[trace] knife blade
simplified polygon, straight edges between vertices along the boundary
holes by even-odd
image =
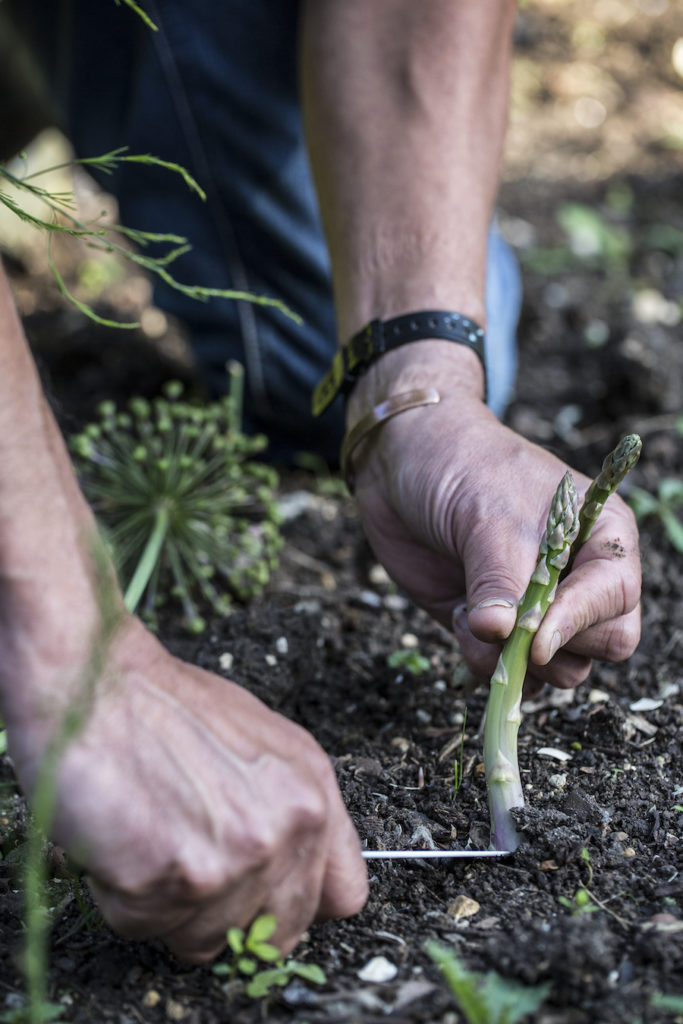
[[[426,859],[449,858],[464,858],[468,859],[475,858],[505,857],[510,855],[511,851],[486,850],[482,851],[471,850],[372,850],[362,849],[361,854],[366,859]]]

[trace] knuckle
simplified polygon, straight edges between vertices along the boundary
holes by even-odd
[[[574,655],[557,657],[554,662],[549,666],[544,679],[554,687],[560,689],[574,689],[587,679],[591,671],[592,663],[590,659]]]
[[[637,648],[640,638],[640,614],[630,614],[614,621],[611,625],[610,633],[606,640],[604,658],[606,660],[615,662],[622,661],[630,657]]]

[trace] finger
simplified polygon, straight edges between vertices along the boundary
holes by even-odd
[[[637,607],[640,595],[640,568],[637,559],[629,559],[623,562],[607,558],[594,558],[582,565],[575,567],[558,589],[557,596],[543,620],[532,645],[532,659],[537,664],[546,664],[560,647],[568,644],[571,639],[597,625],[611,622],[632,613]],[[623,626],[631,629],[631,635],[623,637],[625,649],[636,638],[635,629],[638,619],[633,617]],[[594,649],[591,653],[603,658],[603,651]],[[607,640],[611,630],[604,630],[603,637]]]
[[[630,657],[637,648],[641,633],[641,610],[639,605],[628,614],[588,628],[569,639],[565,646],[560,636],[560,650],[565,650],[575,654],[594,659],[611,662],[620,662]],[[532,646],[532,657],[535,662],[535,651]]]
[[[317,915],[317,919],[350,917],[359,912],[367,900],[369,892],[367,869],[361,854],[360,842],[356,830],[343,805],[337,790],[335,781],[334,799],[336,806],[329,828],[330,842]]]
[[[123,938],[139,941],[143,941],[177,928],[182,928],[185,922],[191,918],[194,912],[186,903],[183,907],[171,900],[132,897],[107,886],[92,877],[88,877],[88,885],[97,904],[107,924]]]
[[[573,688],[583,682],[589,673],[591,665],[590,658],[561,648],[549,664],[539,666],[530,662],[527,674],[527,686],[533,686],[537,691],[545,682],[560,688]],[[474,676],[484,679],[489,679],[495,670],[501,648],[500,644],[487,644],[474,637],[468,628],[466,613],[461,612],[454,621],[454,631],[462,654]]]
[[[592,659],[568,652],[563,649],[558,652],[549,664],[539,667],[529,663],[527,678],[541,684],[546,683],[560,689],[572,689],[584,682],[589,675],[592,667]]]

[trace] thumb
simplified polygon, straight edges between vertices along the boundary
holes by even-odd
[[[473,636],[482,641],[491,643],[506,640],[514,627],[518,603],[524,591],[524,585],[511,573],[511,568],[516,563],[512,560],[491,563],[490,559],[479,573],[468,574],[467,585],[467,624]]]

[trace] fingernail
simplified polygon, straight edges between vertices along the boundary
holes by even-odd
[[[548,661],[550,661],[560,647],[562,643],[562,636],[559,631],[555,631],[552,636],[549,646],[548,651],[549,649]]]
[[[483,609],[493,607],[501,607],[509,609],[515,607],[514,602],[503,598],[490,598],[492,599],[487,599],[477,604],[473,610]]]

